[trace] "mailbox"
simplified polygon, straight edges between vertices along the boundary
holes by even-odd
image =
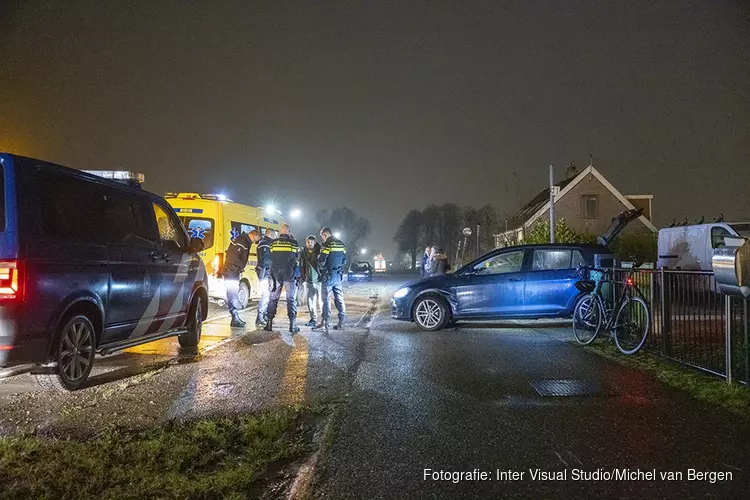
[[[715,274],[715,278],[721,292],[725,294],[747,298],[750,296],[750,244],[747,240],[738,238],[726,238],[725,243],[733,246],[724,246],[713,250],[712,264]]]

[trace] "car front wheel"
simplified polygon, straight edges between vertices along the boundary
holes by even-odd
[[[422,330],[431,331],[436,331],[444,328],[450,319],[450,312],[447,304],[443,298],[433,295],[429,295],[424,297],[418,298],[415,304],[413,318],[415,322]]]
[[[181,347],[188,348],[198,346],[201,338],[202,331],[203,315],[202,311],[203,307],[202,301],[199,296],[194,297],[188,314],[187,329],[184,333],[178,336],[178,341]]]

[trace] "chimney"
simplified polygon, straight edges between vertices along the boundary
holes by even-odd
[[[566,167],[566,179],[569,179],[574,177],[578,175],[579,171],[578,171],[574,161],[570,161],[572,162]]]

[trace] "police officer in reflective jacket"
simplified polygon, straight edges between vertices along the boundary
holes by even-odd
[[[281,294],[282,288],[286,289],[287,310],[290,323],[289,331],[294,334],[300,331],[296,324],[297,306],[296,299],[297,283],[300,274],[299,265],[299,246],[290,233],[290,227],[286,224],[281,224],[279,238],[273,240],[270,247],[270,252],[272,264],[270,285],[271,289],[267,314],[268,319],[264,331],[273,331],[273,322]]]
[[[343,330],[346,313],[342,286],[343,276],[343,269],[347,262],[346,248],[344,244],[333,236],[330,228],[324,227],[320,233],[324,242],[322,246],[319,258],[319,270],[321,274],[322,290],[322,322],[314,329],[328,331],[331,311],[330,299],[332,294],[338,314],[338,324],[333,327],[337,330]]]
[[[273,229],[267,228],[264,235],[257,244],[257,262],[256,271],[259,282],[259,299],[256,323],[256,327],[264,327],[267,323],[267,310],[269,302],[269,282],[271,275],[271,271],[272,263],[270,250],[274,233]]]
[[[231,241],[229,246],[226,251],[226,258],[222,274],[226,288],[228,309],[232,317],[230,327],[243,327],[247,324],[239,317],[239,312],[241,305],[238,299],[239,281],[241,275],[248,261],[250,249],[253,243],[257,243],[260,239],[258,231],[254,230],[248,234],[243,232],[238,237]]]

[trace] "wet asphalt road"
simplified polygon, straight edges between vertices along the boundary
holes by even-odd
[[[683,394],[669,389],[651,378],[570,344],[568,325],[539,321],[480,323],[432,333],[419,331],[414,325],[390,320],[385,302],[371,329],[351,390],[350,402],[336,422],[335,441],[319,465],[316,497],[322,498],[379,498],[665,498],[748,498],[750,467],[750,428],[723,412],[701,404]],[[585,471],[622,469],[656,471],[656,481],[573,481],[574,468]],[[588,388],[591,395],[576,397],[541,397],[532,384],[547,380],[573,380]],[[701,481],[662,481],[660,472],[680,471],[686,480],[689,470],[733,472],[733,481],[713,484]],[[454,472],[475,470],[488,472],[492,480],[460,482],[424,480],[425,469]],[[565,481],[534,481],[529,469],[568,473]],[[525,472],[521,480],[497,481],[497,470]]]
[[[28,432],[59,435],[86,436],[111,426],[138,428],[167,421],[252,411],[282,404],[323,401],[337,403],[330,443],[318,460],[313,495],[318,498],[458,498],[474,496],[524,498],[746,498],[750,468],[750,429],[722,412],[705,406],[638,373],[568,343],[569,332],[564,324],[541,322],[504,322],[463,325],[442,332],[424,333],[411,324],[390,320],[388,297],[406,278],[390,277],[346,287],[350,329],[325,335],[305,329],[293,337],[283,333],[288,322],[277,322],[278,333],[232,329],[222,309],[212,305],[198,354],[180,351],[175,338],[145,345],[114,356],[97,359],[97,369],[88,388],[71,394],[41,390],[30,373],[0,380],[0,436]],[[732,483],[644,481],[572,481],[574,468],[588,471],[620,469],[686,472],[690,469],[733,472]],[[523,481],[457,482],[424,480],[424,469],[487,472],[495,479],[496,470],[524,472]],[[593,395],[577,397],[541,397],[531,385],[543,380],[579,380],[589,384]],[[568,471],[568,481],[533,481],[528,470]],[[254,317],[253,307],[242,314],[250,322]]]

